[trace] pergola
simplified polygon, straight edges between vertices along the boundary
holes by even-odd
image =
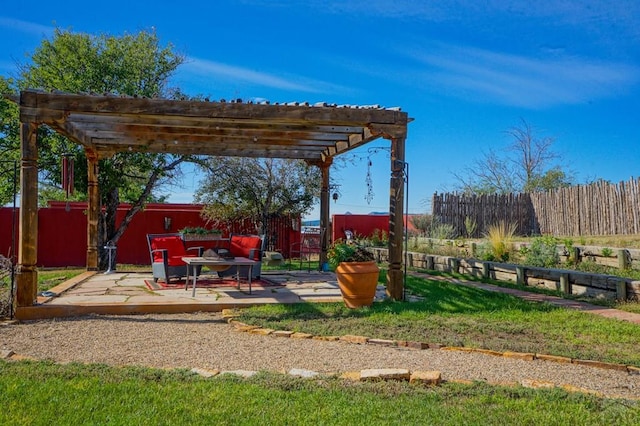
[[[320,168],[322,177],[320,215],[320,226],[323,231],[321,262],[326,261],[329,214],[329,169],[334,157],[379,138],[390,139],[389,260],[387,295],[396,300],[402,300],[404,291],[402,260],[405,142],[407,134],[408,114],[397,109],[385,109],[378,106],[363,107],[292,103],[280,104],[231,102],[185,101],[86,94],[55,93],[27,90],[11,100],[19,104],[21,129],[21,161],[19,233],[16,308],[33,306],[37,299],[37,237],[38,149],[37,130],[40,125],[45,125],[84,147],[88,164],[88,225],[87,270],[98,270],[98,218],[100,206],[98,187],[98,161],[120,152],[137,152],[301,159]]]

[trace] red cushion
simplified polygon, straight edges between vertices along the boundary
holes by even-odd
[[[156,237],[151,240],[151,250],[166,249],[167,251],[170,266],[184,265],[184,262],[179,258],[186,256],[186,251],[182,239],[178,236],[169,236],[165,237]],[[162,253],[158,251],[153,253],[154,257],[154,262],[162,262]]]
[[[186,256],[169,256],[168,259],[168,266],[179,266],[186,265],[186,263],[181,259]]]
[[[258,237],[252,236],[232,235],[230,243],[230,251],[234,256],[239,257],[249,257],[251,250],[256,250],[253,254],[253,260],[261,260],[259,257],[260,255],[259,251],[261,247],[261,239]]]

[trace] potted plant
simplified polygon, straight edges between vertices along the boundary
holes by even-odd
[[[342,241],[338,241],[332,245],[327,254],[330,267],[335,270],[338,283],[346,306],[350,308],[356,308],[364,306],[370,306],[374,301],[379,274],[379,269],[375,261],[372,253],[368,251],[363,247]]]
[[[186,227],[178,231],[178,232],[182,234],[185,241],[204,240],[220,239],[222,233],[219,229],[209,229],[202,227]]]

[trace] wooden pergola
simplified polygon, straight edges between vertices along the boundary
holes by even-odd
[[[378,106],[360,107],[319,104],[275,104],[261,103],[190,101],[44,92],[28,90],[11,99],[19,105],[21,129],[21,161],[19,233],[16,308],[33,306],[37,299],[37,237],[38,149],[37,130],[40,125],[45,125],[84,147],[88,164],[88,225],[87,270],[98,270],[98,221],[100,205],[98,187],[98,161],[120,152],[137,152],[301,159],[320,168],[322,177],[320,215],[320,226],[323,231],[321,262],[326,261],[329,214],[329,169],[334,157],[379,138],[390,139],[389,264],[387,295],[395,300],[403,300],[404,286],[402,266],[405,145],[409,116],[398,109],[385,109]]]

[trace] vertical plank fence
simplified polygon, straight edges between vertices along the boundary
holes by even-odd
[[[592,235],[631,235],[640,234],[640,178],[617,184],[598,182],[588,185],[573,186],[550,191],[526,194],[507,194],[467,195],[451,193],[443,194],[433,194],[432,215],[442,223],[453,225],[457,235],[466,235],[464,222],[466,218],[475,219],[477,225],[476,238],[487,231],[488,227],[501,221],[516,225],[517,235],[548,235],[569,236]]]

